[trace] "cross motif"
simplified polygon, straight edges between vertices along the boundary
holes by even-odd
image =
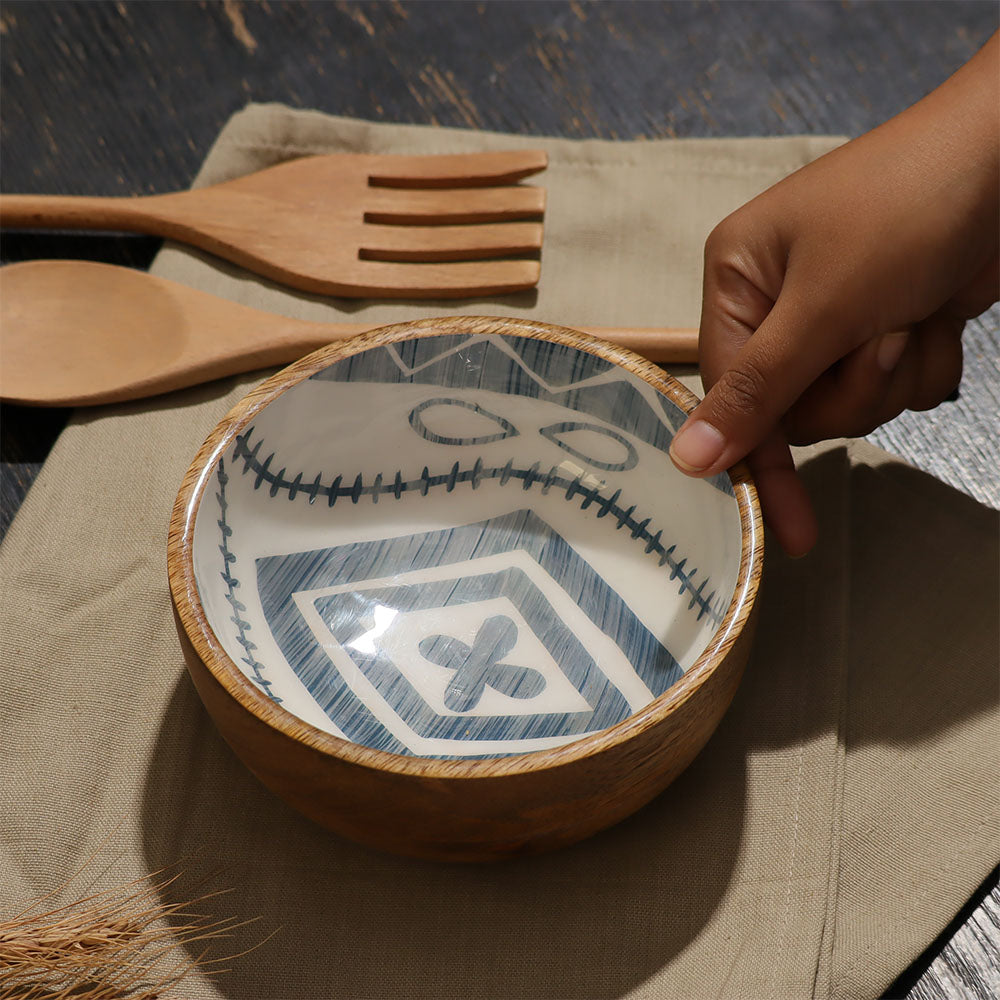
[[[541,672],[529,667],[518,666],[501,662],[502,658],[512,650],[517,641],[518,625],[506,615],[496,615],[483,622],[470,647],[458,639],[440,634],[425,637],[419,644],[419,651],[427,659],[441,667],[454,671],[444,694],[445,705],[454,712],[469,712],[477,706],[487,686],[505,695],[522,699],[534,697],[545,688],[546,682]]]

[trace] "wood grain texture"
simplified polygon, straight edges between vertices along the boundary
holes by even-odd
[[[341,155],[300,157],[230,181],[195,190],[125,198],[26,194],[0,195],[0,222],[5,228],[118,230],[152,234],[195,246],[281,284],[317,294],[355,298],[447,298],[505,294],[534,288],[540,273],[541,226],[507,226],[517,220],[541,219],[544,214],[545,189],[508,183],[545,168],[546,155],[535,150],[426,158]]]
[[[226,118],[250,100],[268,100],[376,120],[481,127],[532,135],[617,138],[862,133],[921,97],[964,63],[999,25],[994,0],[905,2],[690,3],[607,2],[401,3],[36,3],[6,0],[0,13],[4,112],[0,125],[0,181],[5,191],[106,195],[144,194],[187,187]],[[872,436],[879,444],[992,506],[1000,506],[1000,430],[996,426],[1000,403],[1000,310],[994,309],[967,327],[966,369],[959,399],[927,414],[905,414]],[[989,978],[1000,965],[1000,938],[994,922],[1000,895],[992,881],[972,901],[974,908],[903,975],[887,996],[985,1000],[997,995]],[[58,430],[61,413],[2,406],[0,531],[6,530]],[[146,267],[158,245],[148,238],[26,234],[3,239],[4,260],[67,256]]]
[[[755,488],[743,466],[730,472],[740,513],[742,544],[736,587],[721,623],[699,658],[669,690],[620,724],[556,748],[520,755],[478,760],[442,760],[396,755],[340,739],[300,720],[265,695],[226,654],[211,627],[199,597],[193,558],[195,525],[203,496],[212,496],[211,475],[219,457],[268,405],[293,387],[332,364],[371,349],[427,336],[496,334],[544,340],[582,350],[621,366],[688,411],[697,403],[693,395],[651,363],[627,351],[573,330],[525,320],[461,317],[399,324],[374,330],[343,344],[329,345],[291,365],[247,394],[210,434],[186,474],[175,503],[168,539],[168,571],[174,608],[188,671],[223,737],[257,777],[292,806],[328,828],[367,845],[410,856],[447,861],[488,861],[564,847],[624,819],[658,794],[687,767],[711,736],[736,692],[750,648],[763,559],[763,528]]]
[[[0,398],[26,406],[89,406],[142,398],[229,376],[293,362],[313,350],[371,329],[371,324],[310,322],[264,312],[131,268],[86,261],[23,261],[0,270]],[[585,332],[634,350],[650,360],[683,364],[697,362],[697,329],[583,328]],[[110,316],[106,308],[108,302],[116,303]]]

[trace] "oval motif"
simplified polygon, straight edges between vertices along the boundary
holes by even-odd
[[[540,428],[538,432],[558,446],[580,460],[603,470],[613,472],[630,470],[638,463],[638,455],[636,449],[628,440],[618,433],[600,425],[582,422],[568,421]],[[594,457],[568,443],[561,435],[577,435],[577,443],[580,445],[579,432],[592,432],[614,441],[625,449],[624,457],[618,462],[608,461]]]
[[[455,398],[442,397],[424,401],[412,410],[409,415],[409,421],[414,430],[424,438],[432,442],[448,445],[482,445],[518,435],[518,431],[510,422],[474,403]],[[443,406],[458,407],[473,411],[479,416],[492,421],[502,429],[497,433],[468,436],[456,436],[440,434],[430,429],[423,420],[423,412],[430,408]]]

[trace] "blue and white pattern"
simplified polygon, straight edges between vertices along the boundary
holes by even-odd
[[[684,412],[645,382],[592,354],[530,338],[474,335],[429,337],[370,350],[340,361],[277,397],[238,434],[219,462],[217,505],[211,518],[199,514],[195,546],[196,572],[208,616],[225,647],[262,691],[300,717],[345,739],[394,753],[434,757],[502,756],[556,746],[617,724],[664,692],[683,675],[719,626],[734,590],[740,551],[739,513],[727,476],[701,483],[677,475],[666,454]]]
[[[404,383],[480,389],[509,395],[548,399],[567,409],[593,415],[667,453],[675,430],[686,420],[686,414],[666,396],[651,391],[643,381],[630,377],[610,362],[568,346],[529,338],[449,335],[410,341],[354,356],[313,375],[314,380],[344,382]],[[722,473],[706,482],[732,495],[729,477]]]
[[[689,609],[697,609],[698,619],[705,615],[715,623],[721,621],[722,609],[712,604],[716,593],[704,594],[708,577],[695,584],[696,570],[685,571],[686,558],[675,558],[676,543],[666,546],[662,539],[663,530],[650,526],[651,519],[636,512],[636,503],[626,508],[620,503],[621,489],[602,497],[600,483],[583,485],[584,471],[570,477],[560,472],[562,465],[553,465],[544,473],[537,461],[529,468],[516,468],[510,458],[502,468],[486,467],[481,458],[476,458],[471,467],[462,469],[457,461],[445,472],[432,476],[425,465],[418,478],[406,481],[398,468],[391,477],[379,474],[368,484],[361,473],[346,483],[341,473],[324,485],[320,474],[304,485],[301,470],[289,481],[284,467],[272,473],[273,451],[262,462],[258,458],[264,440],[258,439],[251,445],[253,427],[237,437],[233,453],[234,462],[241,460],[243,473],[251,473],[254,490],[265,486],[271,498],[283,493],[291,500],[300,494],[311,503],[321,496],[331,508],[341,499],[357,504],[364,498],[376,504],[383,495],[399,500],[404,493],[418,492],[423,497],[433,488],[443,487],[448,494],[458,486],[469,484],[474,491],[483,481],[497,480],[502,487],[514,479],[526,492],[535,484],[543,495],[555,487],[569,501],[578,500],[581,511],[593,506],[598,519],[611,515],[616,529],[625,528],[629,538],[637,541],[645,554],[653,554],[660,566],[669,565],[669,580],[680,580],[679,593],[689,597]],[[622,439],[631,452],[629,462],[612,465],[590,458],[590,464],[602,469],[621,470],[636,465],[635,449]],[[580,453],[552,437],[556,444],[580,457]],[[546,436],[547,427],[539,431]],[[482,437],[473,443],[484,443]],[[563,423],[562,428],[575,426]]]
[[[221,538],[219,549],[222,560],[220,575],[226,589],[226,598],[232,610],[231,620],[236,630],[236,641],[243,651],[238,661],[248,669],[253,679],[273,701],[280,704],[282,699],[272,691],[272,682],[264,675],[264,666],[254,656],[256,646],[249,634],[253,624],[244,617],[247,608],[237,597],[241,582],[232,574],[232,564],[236,559],[228,545],[233,531],[227,522],[228,503],[226,497],[226,488],[229,482],[224,460],[220,458],[216,471],[218,490],[216,497],[219,509],[218,526]]]
[[[382,749],[427,756],[493,753],[505,742],[526,750],[553,745],[621,722],[682,675],[675,661],[618,597],[554,531],[527,509],[484,522],[434,532],[259,559],[258,586],[267,623],[284,655],[317,703],[351,740]],[[602,647],[617,669],[606,674],[588,650]]]

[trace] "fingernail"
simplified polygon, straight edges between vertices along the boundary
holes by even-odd
[[[885,334],[880,338],[876,354],[876,361],[880,369],[887,373],[892,372],[899,362],[905,349],[909,336],[908,331],[898,331]]]
[[[726,443],[722,433],[707,421],[699,419],[684,425],[675,437],[671,445],[670,454],[674,462],[685,472],[698,473],[712,466],[721,455]]]

